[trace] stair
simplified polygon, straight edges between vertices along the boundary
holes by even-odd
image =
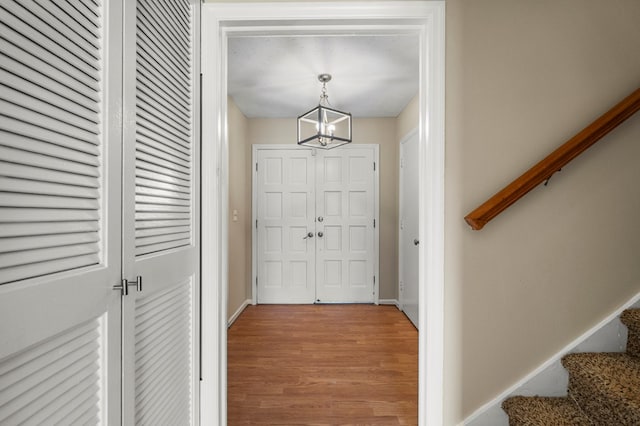
[[[626,352],[622,353],[574,353],[565,355],[562,359],[562,364],[569,374],[568,397],[530,397],[516,396],[508,398],[503,402],[502,407],[509,417],[509,426],[590,425],[640,425],[640,309],[630,309],[623,312],[620,318],[629,331]]]

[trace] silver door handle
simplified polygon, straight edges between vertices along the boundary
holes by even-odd
[[[320,216],[317,218],[318,222],[323,222],[323,218],[324,217]]]
[[[312,238],[314,236],[313,232],[308,232],[308,234],[304,237],[303,238],[303,239]]]
[[[318,237],[323,237],[323,232],[318,232],[317,236],[318,234]]]
[[[414,239],[413,242],[415,246],[419,245],[419,241],[418,239]]]

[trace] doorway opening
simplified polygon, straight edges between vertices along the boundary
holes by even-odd
[[[226,346],[228,259],[227,243],[229,218],[228,183],[227,82],[227,41],[230,36],[268,34],[304,35],[411,33],[420,36],[419,133],[419,238],[421,242],[419,249],[419,425],[442,424],[443,406],[443,373],[444,197],[444,1],[428,2],[406,2],[283,3],[277,7],[259,4],[211,3],[203,5],[202,61],[203,126],[202,239],[203,256],[202,279],[202,378],[201,399],[207,403],[202,405],[201,420],[202,424],[226,424]]]

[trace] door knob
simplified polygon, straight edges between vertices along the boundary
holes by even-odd
[[[419,241],[418,239],[414,239],[413,242],[415,246],[419,245]]]
[[[320,216],[317,218],[318,222],[323,222],[323,218],[324,217]]]
[[[313,232],[308,232],[308,234],[304,237],[303,238],[303,239],[312,238],[314,236]]]
[[[323,237],[323,232],[318,232],[318,237]]]

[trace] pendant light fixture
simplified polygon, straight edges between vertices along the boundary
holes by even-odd
[[[319,105],[311,110],[299,116],[297,120],[297,141],[298,145],[310,146],[315,148],[328,149],[334,148],[351,142],[352,136],[351,114],[339,111],[330,107],[326,89],[326,85],[333,77],[329,74],[319,74],[318,79],[322,84],[322,88]]]

